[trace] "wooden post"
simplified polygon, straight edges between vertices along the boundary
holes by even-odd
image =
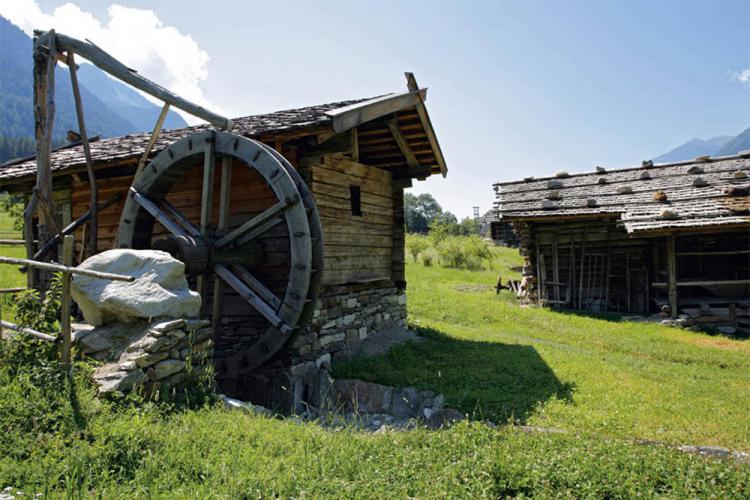
[[[61,362],[66,370],[70,369],[71,357],[71,323],[70,318],[71,310],[71,284],[72,274],[65,271],[62,275],[63,280],[62,285],[61,318],[60,322],[62,334],[61,355]],[[72,267],[73,261],[73,255],[74,235],[65,235],[63,241],[63,266]]]
[[[554,299],[558,305],[560,300],[559,269],[558,242],[556,233],[552,243],[552,257],[554,288]]]
[[[68,51],[67,62],[69,69],[80,135],[83,147],[89,181],[90,191],[90,225],[89,238],[87,243],[89,256],[96,254],[97,250],[97,238],[98,194],[98,190],[91,152],[85,125],[83,107],[77,77],[77,68],[73,51]]]
[[[55,111],[54,93],[56,57],[55,36],[54,29],[36,38],[34,42],[33,56],[34,60],[34,99],[35,137],[37,145],[37,161],[36,190],[52,204],[52,178],[50,162],[51,145]],[[33,235],[33,217],[38,204],[38,197],[35,192],[24,214],[25,224],[24,233],[26,241],[27,257],[31,258],[34,254]],[[53,236],[51,229],[53,225],[46,212],[40,211],[39,216],[38,232],[40,241],[47,241]],[[29,276],[29,285],[34,287],[40,284],[33,271]],[[49,210],[54,214],[54,209],[52,205]]]
[[[668,286],[668,295],[671,317],[676,319],[677,315],[677,290],[676,263],[675,240],[675,236],[673,235],[668,236],[666,241],[667,263],[667,268],[668,274],[667,278]]]

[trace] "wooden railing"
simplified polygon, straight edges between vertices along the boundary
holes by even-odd
[[[63,239],[63,264],[43,262],[27,259],[6,257],[0,256],[0,264],[18,265],[62,273],[61,313],[60,324],[62,333],[58,336],[54,336],[2,320],[0,311],[0,337],[4,328],[48,342],[60,343],[60,360],[65,367],[69,367],[71,360],[71,323],[70,319],[71,297],[71,287],[72,275],[76,274],[114,281],[132,282],[136,279],[131,276],[80,269],[73,267],[73,235],[65,235]],[[2,289],[0,292],[8,293],[21,291],[25,289],[13,288],[15,289]]]

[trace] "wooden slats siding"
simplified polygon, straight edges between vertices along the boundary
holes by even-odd
[[[324,285],[331,285],[385,279],[391,279],[393,272],[394,224],[395,207],[392,177],[390,173],[381,169],[352,161],[340,155],[326,155],[322,164],[310,167],[311,188],[318,205],[323,225],[325,249],[325,272],[323,280]],[[352,185],[360,187],[362,216],[352,215],[349,189]]]

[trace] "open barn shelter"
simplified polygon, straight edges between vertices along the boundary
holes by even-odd
[[[495,184],[497,219],[511,224],[520,239],[520,252],[525,259],[523,288],[526,299],[544,305],[596,312],[606,311],[643,314],[666,312],[673,318],[681,316],[703,326],[720,326],[750,334],[750,179],[750,151],[737,156],[712,158],[702,157],[691,161],[654,165],[648,160],[639,167],[608,171],[598,166],[595,172],[571,175],[561,172],[552,177]]]
[[[423,180],[434,174],[446,175],[446,165],[425,105],[426,92],[408,72],[405,92],[236,118],[231,134],[203,126],[161,132],[135,184],[134,176],[151,136],[144,133],[90,142],[99,201],[96,252],[122,246],[163,249],[191,264],[186,266],[190,285],[201,291],[205,303],[201,316],[213,319],[215,349],[220,387],[241,396],[248,383],[243,376],[262,367],[287,367],[330,360],[330,355],[355,349],[363,339],[406,324],[403,191],[416,179]],[[203,267],[207,258],[232,271],[230,279],[241,280],[240,289],[251,288],[270,309],[284,309],[279,300],[296,271],[312,265],[312,280],[320,280],[320,291],[313,303],[304,305],[310,316],[304,327],[294,329],[280,349],[261,341],[267,319],[232,287],[221,287],[221,309],[212,308],[215,275],[204,279],[191,275],[191,267]],[[53,150],[50,161],[53,178],[53,197],[60,228],[84,216],[90,208],[91,188],[83,149],[80,145]],[[4,164],[0,170],[0,189],[29,196],[32,192],[37,169],[34,159]],[[195,246],[188,248],[170,236],[167,220],[148,218],[149,202],[171,217],[176,226],[208,228],[212,242],[210,255]],[[295,262],[295,237],[308,237],[288,225],[292,205],[301,206],[301,217],[319,217],[322,234],[312,234],[312,263]],[[290,179],[304,199],[300,204],[293,185],[288,196],[281,188],[279,169],[261,165],[265,158],[291,164]],[[86,223],[75,230],[77,261],[89,256]],[[221,359],[238,359],[242,360],[222,369]],[[205,165],[206,158],[214,158],[215,165]],[[213,207],[203,216],[201,206]],[[201,189],[210,181],[214,190]],[[286,211],[286,225],[279,213]]]

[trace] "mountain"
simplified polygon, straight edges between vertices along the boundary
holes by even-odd
[[[152,131],[161,110],[160,106],[156,105],[145,98],[131,87],[112,78],[91,64],[80,64],[78,73],[79,77],[79,83],[83,85],[115,112],[134,126],[137,131]],[[172,129],[185,127],[188,125],[181,116],[174,111],[170,111],[165,118],[163,128]]]
[[[133,133],[151,131],[161,108],[148,101],[130,87],[109,77],[96,67],[79,62],[79,84],[87,131],[90,136],[112,137]],[[0,16],[0,137],[25,139],[34,137],[32,39],[5,18]],[[67,130],[78,130],[77,119],[68,68],[58,66],[55,73],[55,111],[54,138],[62,141]],[[177,128],[187,126],[184,120],[176,113],[170,112],[165,123],[165,128]],[[9,158],[0,158],[1,163]]]
[[[688,160],[704,155],[715,156],[720,149],[729,141],[732,139],[732,136],[719,136],[704,140],[695,138],[653,159],[654,163],[665,163]]]
[[[735,155],[744,150],[750,150],[750,128],[748,128],[724,144],[721,149],[717,152],[716,156],[722,156]]]

